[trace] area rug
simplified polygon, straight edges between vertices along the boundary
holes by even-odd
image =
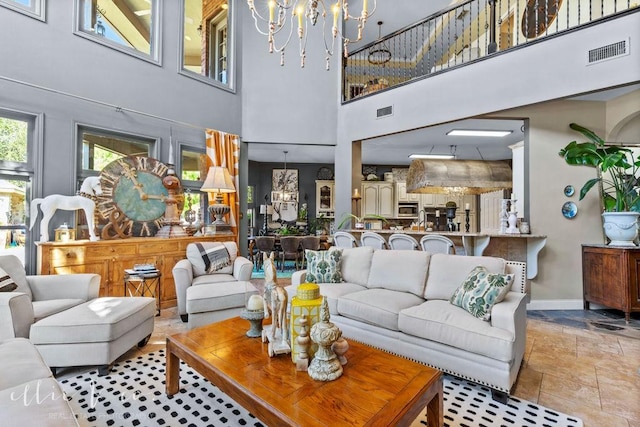
[[[188,366],[181,361],[180,392],[169,398],[165,393],[165,351],[161,350],[113,365],[110,375],[99,377],[94,370],[69,379],[59,380],[64,392],[81,426],[209,426],[246,426],[263,427],[263,423]],[[535,426],[580,427],[584,425],[581,420],[514,397],[505,405],[492,401],[490,389],[449,375],[444,375],[444,425],[449,427],[504,426]],[[411,426],[426,426],[425,417],[421,416]]]
[[[296,270],[295,263],[294,261],[285,261],[285,267],[283,272],[279,268],[276,273],[277,278],[287,278],[287,279],[291,278],[293,274]],[[263,279],[264,277],[264,272],[261,267],[259,270],[254,267],[252,274],[252,278],[256,278]]]

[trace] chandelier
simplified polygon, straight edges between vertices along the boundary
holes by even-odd
[[[326,60],[326,69],[330,70],[330,58],[334,53],[334,47],[336,38],[340,37],[343,46],[344,56],[348,55],[348,44],[357,42],[361,40],[364,27],[367,21],[375,12],[377,0],[373,0],[374,4],[373,10],[369,13],[368,0],[362,0],[362,8],[359,16],[350,16],[348,0],[338,0],[330,6],[330,12],[333,16],[333,23],[331,29],[331,41],[328,43],[326,34],[327,24],[326,17],[328,9],[324,0],[265,0],[269,14],[265,17],[267,9],[262,14],[256,9],[254,0],[246,0],[253,17],[256,29],[261,34],[267,36],[270,53],[276,52],[280,53],[280,65],[284,66],[285,49],[292,39],[294,29],[297,25],[297,33],[299,41],[300,66],[304,69],[306,54],[306,46],[309,24],[315,27],[320,16],[322,20],[322,30]],[[357,38],[352,40],[344,36],[338,26],[339,19],[341,14],[344,21],[353,20],[357,21]],[[279,39],[281,44],[276,43],[276,38],[282,33]]]

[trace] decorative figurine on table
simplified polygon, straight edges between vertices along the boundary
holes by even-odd
[[[261,336],[263,331],[262,322],[264,315],[264,303],[262,297],[254,294],[250,296],[245,309],[242,310],[240,317],[250,322],[250,328],[246,333],[247,336],[253,338]]]
[[[278,285],[274,258],[275,254],[272,252],[268,257],[266,253],[263,254],[263,265],[265,280],[264,305],[264,318],[272,317],[272,324],[264,327],[262,333],[262,338],[263,342],[269,341],[268,352],[270,357],[279,354],[287,354],[291,352],[291,347],[289,343],[289,331],[286,314],[288,299],[288,295],[283,286]]]
[[[342,332],[339,328],[329,321],[330,315],[326,297],[324,297],[321,312],[321,321],[313,325],[310,335],[313,342],[318,344],[318,348],[312,361],[308,368],[308,373],[312,379],[322,381],[331,381],[340,377],[343,372],[342,364],[332,349],[332,345],[341,337]]]

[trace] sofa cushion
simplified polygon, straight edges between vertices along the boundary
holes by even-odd
[[[435,299],[403,310],[399,313],[398,322],[399,329],[406,334],[430,340],[505,362],[512,362],[515,356],[514,334],[504,329],[491,326],[491,322],[484,322],[458,307],[451,305],[448,301]]]
[[[320,295],[326,298],[328,303],[329,309],[331,315],[337,315],[338,313],[337,309],[338,299],[343,295],[364,290],[367,288],[356,283],[344,282],[341,283],[321,283],[317,285],[320,287]],[[284,288],[288,291],[289,301],[291,301],[292,297],[297,295],[297,286],[290,285]]]
[[[7,389],[0,390],[0,402],[2,402],[2,410],[0,417],[3,426],[20,426],[56,427],[67,426],[78,426],[76,416],[72,411],[68,403],[69,396],[65,396],[57,381],[50,377],[38,378]]]
[[[501,258],[482,256],[466,256],[442,254],[433,254],[431,257],[424,295],[425,299],[429,300],[434,299],[449,300],[456,290],[465,279],[471,270],[480,265],[485,266],[490,273],[505,273],[506,261]]]
[[[342,282],[341,269],[342,253],[342,249],[338,248],[332,248],[325,251],[318,251],[306,250],[306,256],[307,266],[306,281],[313,283],[338,283]]]
[[[410,292],[418,296],[422,297],[427,277],[429,266],[430,253],[421,251],[385,250],[378,250],[373,253],[372,262],[367,285],[370,288],[382,288],[402,292]]]
[[[230,264],[212,273],[207,272],[201,251],[198,245],[194,242],[187,245],[186,252],[186,256],[193,266],[193,273],[195,277],[207,274],[221,274],[219,273],[229,274],[233,274],[233,263],[237,257],[238,251],[236,243],[234,242],[198,242],[205,251],[209,251],[219,246],[223,243],[227,250],[229,255]]]
[[[251,282],[245,281],[237,281],[225,283],[217,283],[206,286],[192,286],[187,289],[187,297],[186,308],[188,314],[217,311],[232,308],[245,307],[250,295],[259,293]]]
[[[375,250],[371,247],[365,246],[363,247],[347,248],[343,249],[341,267],[341,273],[344,281],[364,286],[366,287],[371,267],[372,257]]]
[[[194,278],[191,284],[194,286],[199,285],[204,285],[216,283],[231,282],[238,282],[233,275],[224,273],[217,273],[215,274],[211,274],[199,276]]]
[[[4,269],[0,268],[0,292],[11,292],[17,289],[17,285],[10,276]]]
[[[422,298],[408,292],[402,292],[385,289],[367,289],[362,291],[350,293],[344,295],[338,299],[337,308],[337,312],[342,316],[374,325],[395,331],[399,330],[398,325],[398,315],[401,310],[425,302]]]
[[[85,301],[81,299],[54,299],[52,300],[32,301],[34,317],[34,323],[49,316],[56,314],[83,303]]]
[[[35,346],[27,338],[14,338],[0,341],[0,358],[3,362],[0,368],[0,390],[6,389],[36,379],[51,376],[51,373]],[[9,402],[0,400],[0,406]]]
[[[471,271],[467,277],[450,298],[450,303],[454,305],[462,308],[477,318],[481,318],[486,321],[490,320],[491,312],[491,308],[496,304],[502,301],[511,288],[514,278],[514,274],[509,274],[489,273],[486,268],[482,266],[478,266]]]

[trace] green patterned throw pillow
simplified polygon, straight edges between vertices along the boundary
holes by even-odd
[[[342,249],[331,249],[324,251],[318,251],[306,250],[306,258],[307,264],[306,281],[313,283],[338,283],[342,282],[342,277],[340,272],[342,256]]]
[[[481,266],[476,266],[469,274],[462,284],[454,293],[450,299],[450,303],[464,309],[477,318],[481,318],[486,321],[490,320],[491,312],[492,307],[503,300],[511,288],[514,278],[514,274],[499,274],[489,273],[485,267]]]

